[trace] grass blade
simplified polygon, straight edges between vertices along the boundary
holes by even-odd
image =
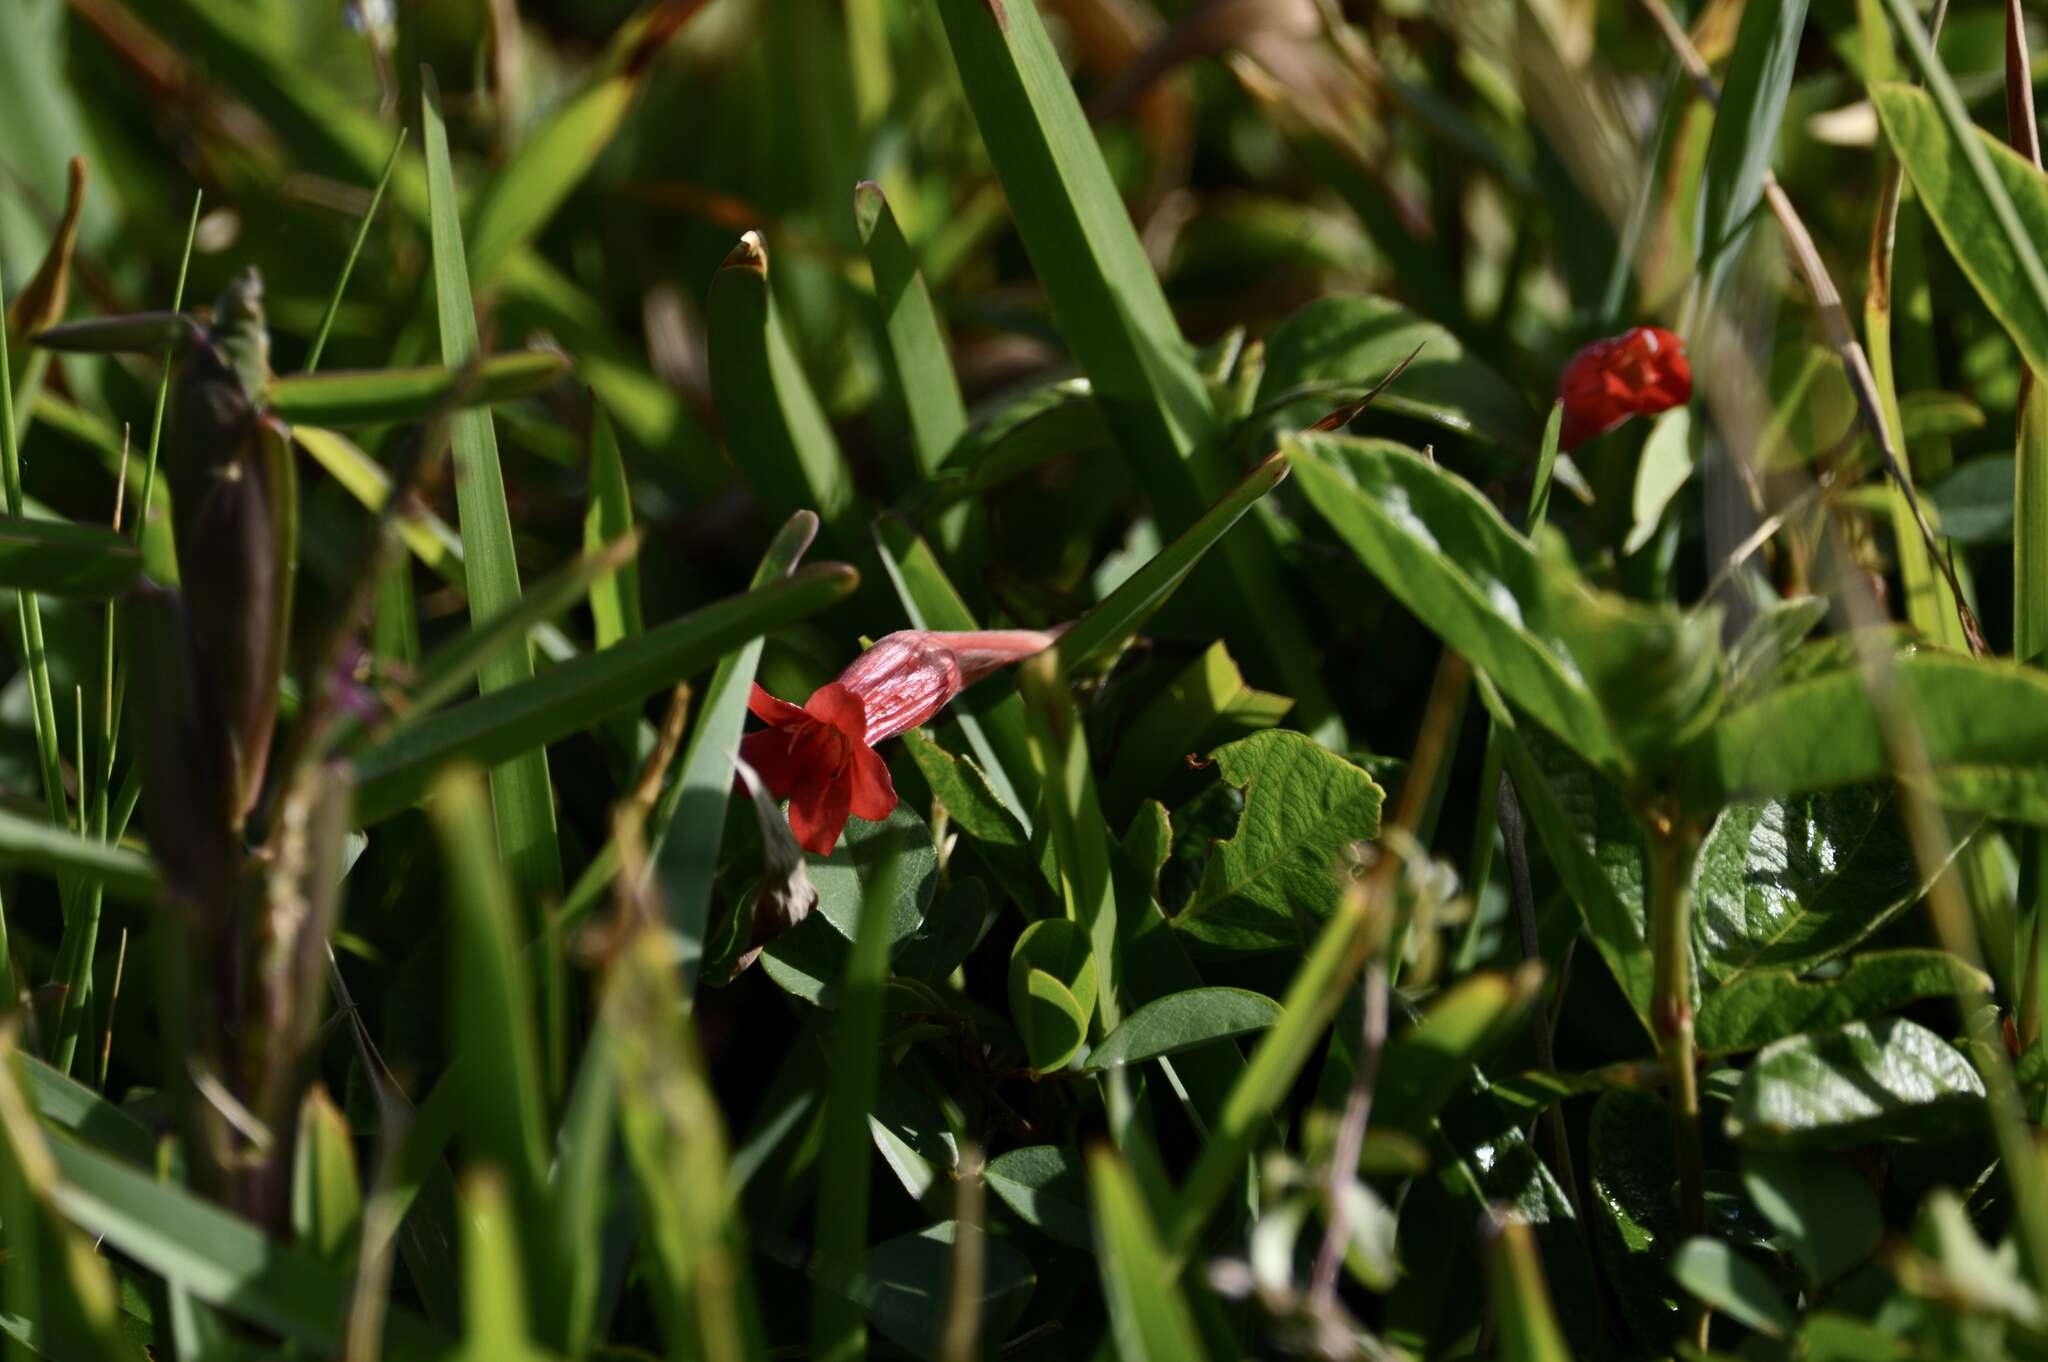
[[[451,430],[460,525],[466,552],[465,569],[472,623],[479,625],[519,602],[519,577],[493,422],[487,410],[473,409],[455,416]],[[430,69],[422,68],[422,112],[429,177],[429,210],[436,298],[444,362],[454,368],[469,363],[479,348],[477,326],[464,259],[461,227],[438,89]],[[528,744],[492,773],[492,797],[499,847],[519,886],[536,897],[561,894],[563,874],[545,749]],[[532,679],[531,655],[522,647],[502,652],[481,670],[479,681],[485,695]]]
[[[100,1153],[59,1140],[49,1146],[61,1178],[51,1191],[55,1204],[67,1218],[141,1266],[230,1315],[268,1329],[318,1354],[337,1351],[349,1292],[347,1280],[301,1250],[275,1242],[256,1227],[169,1184]],[[446,1355],[450,1340],[396,1305],[387,1314],[382,1356],[394,1362],[432,1362]]]
[[[100,600],[120,594],[141,569],[141,553],[129,539],[112,531],[74,522],[0,515],[0,588],[57,596]]]
[[[473,770],[456,768],[437,778],[432,808],[447,875],[447,889],[454,919],[457,962],[450,990],[457,1076],[466,1089],[465,1115],[471,1155],[506,1179],[524,1238],[530,1245],[544,1237],[548,1159],[545,1132],[545,1094],[539,1025],[532,1002],[535,981],[529,979],[518,947],[520,910],[493,841],[491,809],[484,785]],[[538,1273],[543,1261],[528,1255]]]
[[[58,877],[101,886],[114,897],[137,904],[154,902],[160,882],[156,864],[148,857],[127,848],[82,838],[73,830],[59,828],[0,809],[0,864],[41,871]]]
[[[770,289],[768,253],[758,233],[748,232],[721,265],[711,285],[707,321],[713,391],[735,461],[766,509],[784,517],[806,507],[815,508],[841,552],[860,542],[852,477],[824,412],[791,347]]]
[[[557,665],[536,677],[394,730],[391,737],[358,758],[356,818],[363,826],[394,814],[423,797],[436,771],[452,762],[500,763],[581,730],[595,718],[625,709],[719,659],[729,649],[843,599],[856,587],[858,575],[842,564],[818,564],[794,574],[791,579],[707,607],[605,651]]]
[[[888,977],[892,916],[902,869],[900,845],[891,845],[883,852],[867,889],[842,988],[824,1119],[824,1142],[819,1161],[817,1223],[810,1356],[823,1362],[846,1362],[866,1356],[865,1284],[872,1146],[868,1124],[877,1089],[882,1033],[882,996]]]
[[[309,375],[316,372],[334,321],[346,292],[352,274],[405,145],[409,129],[401,127],[372,194],[318,327],[304,367],[304,372]]]
[[[942,0],[938,7],[962,83],[1036,273],[1045,285],[1068,346],[1088,376],[1116,437],[1151,495],[1163,533],[1179,534],[1227,491],[1230,475],[1214,411],[1196,368],[1033,0]],[[1315,665],[1306,625],[1290,606],[1269,539],[1250,538],[1228,545],[1222,559],[1235,589],[1221,603],[1232,626],[1257,637],[1264,646],[1237,650],[1241,656],[1271,656],[1307,727],[1326,742],[1341,739],[1343,724]]]
[[[874,276],[876,298],[894,368],[909,417],[913,445],[922,475],[932,477],[968,427],[964,400],[948,354],[947,343],[925,281],[879,185],[865,181],[855,188],[855,218]]]
[[[1235,525],[1255,503],[1289,474],[1287,454],[1272,454],[1173,541],[1063,635],[1057,647],[1066,666],[1075,671],[1112,658],[1181,585],[1204,555]]]
[[[1718,298],[1739,255],[1737,240],[1762,203],[1764,178],[1769,170],[1792,81],[1794,64],[1806,18],[1807,0],[1757,0],[1745,5],[1710,136],[1699,194],[1697,238],[1704,280],[1704,299],[1710,304]]]
[[[734,763],[744,725],[747,701],[764,644],[758,636],[721,658],[705,691],[674,782],[650,820],[649,841],[655,883],[673,929],[685,1000],[694,998],[697,972],[704,957],[713,881],[725,824],[725,807],[734,781]],[[818,518],[809,511],[798,511],[777,535],[755,571],[751,589],[758,591],[789,578],[817,532]]]
[[[1174,1265],[1162,1246],[1137,1182],[1121,1158],[1106,1148],[1090,1152],[1088,1166],[1097,1255],[1117,1356],[1135,1362],[1190,1362],[1205,1356],[1192,1314],[1181,1292]]]
[[[435,413],[459,391],[467,404],[483,407],[541,391],[565,375],[569,366],[563,355],[546,352],[525,352],[484,357],[472,373],[465,372],[459,360],[448,367],[432,366],[278,376],[265,390],[265,402],[274,413],[289,421],[329,425],[371,425],[423,419]]]

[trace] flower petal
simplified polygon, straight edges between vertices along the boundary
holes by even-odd
[[[880,821],[888,817],[899,802],[887,764],[872,747],[860,746],[853,751],[847,774],[850,785],[852,814],[868,821]]]
[[[786,798],[803,785],[810,774],[809,766],[795,749],[799,729],[772,727],[747,734],[740,743],[740,756],[755,772],[761,783],[778,799]]]
[[[837,730],[855,743],[866,742],[867,709],[864,699],[840,681],[834,681],[818,689],[807,701],[803,711],[809,719]]]
[[[748,710],[757,717],[780,728],[803,720],[807,715],[803,708],[773,696],[757,682],[752,685],[748,701]]]
[[[851,810],[852,780],[849,771],[835,778],[806,782],[793,793],[789,807],[790,826],[798,844],[808,851],[821,856],[830,856]]]

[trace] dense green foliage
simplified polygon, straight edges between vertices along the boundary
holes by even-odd
[[[2027,17],[2017,4],[1842,0],[1459,0],[436,0],[0,0],[0,585],[12,606],[0,752],[0,1335],[11,1354],[67,1358],[1233,1358],[2048,1358],[2048,384],[2048,216]]]

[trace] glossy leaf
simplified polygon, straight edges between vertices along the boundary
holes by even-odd
[[[1194,898],[1173,920],[1176,930],[1188,940],[1211,949],[1241,953],[1305,948],[1342,893],[1336,870],[1349,844],[1378,836],[1384,791],[1363,771],[1299,733],[1276,731],[1244,738],[1211,754],[1224,781],[1245,791],[1245,809],[1234,836],[1215,845]]]
[[[1800,973],[1853,947],[1918,898],[1928,878],[1919,872],[1892,787],[1884,784],[1836,789],[1788,799],[1748,802],[1725,810],[1701,843],[1694,874],[1694,941],[1699,970],[1716,985],[1734,983],[1753,970],[1784,966]]]
[[[949,1308],[959,1222],[949,1220],[877,1243],[871,1248],[864,1294],[868,1318],[876,1331],[922,1362],[938,1362],[946,1355],[942,1332]],[[1036,1284],[1030,1262],[1008,1241],[990,1238],[983,1241],[986,1258],[977,1306],[977,1336],[984,1339],[1002,1337],[1026,1306]]]
[[[1877,1247],[1885,1227],[1876,1192],[1863,1174],[1845,1159],[1752,1152],[1743,1157],[1743,1183],[1754,1205],[1771,1221],[1813,1283],[1833,1282],[1866,1260]]]
[[[1900,83],[1872,85],[1871,97],[1886,135],[1950,253],[2037,374],[2048,370],[2048,272],[2037,245],[2048,232],[2048,176],[1999,140],[1973,126],[1945,71],[1926,92]],[[1895,0],[1886,0],[1896,17],[1904,12]],[[1907,43],[1909,55],[1917,53],[1916,44]]]
[[[1264,995],[1238,988],[1206,987],[1169,995],[1139,1007],[1092,1049],[1084,1066],[1091,1071],[1137,1063],[1267,1028],[1279,1018],[1280,1005]]]
[[[1631,1329],[1647,1348],[1657,1353],[1672,1346],[1680,1327],[1680,1312],[1667,1264],[1681,1237],[1675,1190],[1677,1173],[1672,1154],[1668,1106],[1656,1095],[1617,1090],[1602,1095],[1593,1105],[1588,1127],[1590,1210],[1596,1247],[1607,1274],[1615,1282],[1617,1302]]]
[[[1722,1313],[1769,1338],[1783,1338],[1798,1328],[1798,1319],[1761,1267],[1722,1240],[1697,1236],[1683,1243],[1672,1257],[1671,1274],[1690,1293]]]
[[[1021,1219],[1059,1242],[1084,1250],[1093,1244],[1087,1185],[1082,1158],[1067,1146],[1033,1145],[1007,1151],[988,1162],[984,1173],[989,1187]]]
[[[1752,969],[1709,992],[1695,1019],[1696,1038],[1702,1054],[1715,1055],[1754,1049],[1789,1036],[1875,1018],[1920,1000],[1949,997],[1960,992],[1990,992],[1991,979],[1943,952],[1920,949],[1903,949],[1860,954],[1838,976],[1808,981],[1783,968]]]
[[[1981,1113],[1984,1089],[1976,1072],[1954,1046],[1916,1023],[1897,1016],[1778,1041],[1760,1052],[1745,1071],[1725,1121],[1729,1137],[1753,1148],[1795,1150],[1839,1148],[1871,1141],[1946,1137]]]

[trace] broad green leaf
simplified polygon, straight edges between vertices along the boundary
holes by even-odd
[[[694,991],[697,969],[705,954],[713,879],[723,838],[725,805],[733,785],[733,756],[739,749],[749,695],[764,643],[757,637],[722,655],[698,704],[697,717],[680,759],[677,776],[649,819],[648,837],[656,884],[673,923],[686,995]],[[798,512],[781,528],[757,567],[751,585],[758,590],[790,577],[815,535],[818,519],[811,512]],[[680,817],[685,804],[691,809],[689,818]],[[630,608],[637,614],[637,598]]]
[[[951,448],[929,491],[938,505],[987,492],[1055,457],[1071,456],[1083,459],[1110,455],[1112,438],[1086,379],[1067,379],[1038,386],[980,415]]]
[[[907,1076],[904,1069],[885,1064],[881,1067],[876,1097],[869,1113],[868,1124],[875,1148],[911,1200],[921,1202],[941,1183],[942,1174],[948,1181],[959,1174],[959,1144],[937,1100]]]
[[[478,625],[517,605],[522,592],[494,425],[487,409],[468,409],[451,418],[450,436],[471,621]],[[451,368],[469,364],[479,351],[478,330],[464,256],[462,232],[438,88],[429,69],[423,67],[421,94],[435,298],[442,360]],[[500,849],[519,888],[535,896],[559,896],[563,888],[563,871],[546,750],[541,743],[522,743],[491,771],[491,801]],[[487,695],[533,681],[532,659],[524,647],[501,651],[479,674],[480,689]]]
[[[1929,880],[1917,866],[1892,785],[1876,784],[1835,789],[1786,799],[1745,802],[1725,810],[1703,839],[1694,867],[1693,945],[1704,988],[1737,982],[1752,970],[1784,967],[1801,973],[1855,946],[1918,898]]]
[[[718,659],[737,645],[806,616],[848,595],[858,578],[849,567],[820,563],[793,574],[791,578],[714,604],[599,653],[564,662],[527,681],[396,728],[390,737],[357,759],[357,823],[371,824],[412,804],[424,794],[434,772],[452,761],[497,762],[578,732],[596,718],[624,710]]]
[[[1632,506],[1633,523],[1622,548],[1623,554],[1635,554],[1648,544],[1657,531],[1670,504],[1691,477],[1695,464],[1692,447],[1693,430],[1690,409],[1681,405],[1656,416],[1648,436],[1644,440],[1635,479]]]
[[[1475,973],[1433,997],[1420,1018],[1386,1045],[1375,1090],[1380,1123],[1421,1134],[1444,1104],[1472,1083],[1474,1069],[1511,1033],[1537,994],[1540,977],[1532,970],[1514,976],[1493,972]]]
[[[1990,992],[1991,979],[1944,952],[1922,949],[1902,949],[1862,954],[1852,958],[1842,973],[1822,980],[1802,981],[1792,969],[1753,969],[1709,992],[1695,1018],[1696,1041],[1703,1055],[1729,1054],[1760,1047],[1789,1036],[1877,1017],[1920,1000],[1950,997],[1959,991]]]
[[[1397,446],[1310,435],[1286,446],[1307,498],[1391,593],[1448,644],[1484,671],[1508,698],[1597,767],[1615,771],[1624,762],[1593,693],[1542,605],[1549,596],[1540,578],[1545,570],[1530,547],[1472,487]]]
[[[1833,1282],[1869,1258],[1884,1233],[1884,1221],[1876,1193],[1867,1178],[1846,1160],[1751,1151],[1742,1160],[1744,1186],[1756,1207],[1772,1224],[1813,1283]]]
[[[1197,368],[1033,0],[941,0],[938,10],[960,79],[1034,271],[1047,292],[1065,342],[1085,373],[1118,445],[1147,490],[1163,533],[1178,536],[1228,491],[1231,473],[1217,419]],[[1219,603],[1230,625],[1264,644],[1262,650],[1300,706],[1303,723],[1324,740],[1341,741],[1342,723],[1316,665],[1308,631],[1280,580],[1271,532],[1256,521],[1247,534],[1225,542],[1218,569],[1232,587]]]
[[[1096,1255],[1117,1356],[1129,1362],[1197,1362],[1206,1356],[1171,1259],[1167,1255],[1133,1175],[1118,1154],[1100,1146],[1088,1155],[1088,1175],[1094,1219]]]
[[[866,1328],[858,1300],[861,1285],[869,1276],[868,1247],[871,1144],[867,1124],[876,1093],[881,1035],[881,1006],[902,887],[920,878],[896,826],[877,824],[874,871],[865,884],[842,984],[837,1031],[833,1039],[819,1164],[810,1342],[813,1357],[853,1357],[865,1351]]]
[[[1945,803],[2036,823],[2048,821],[2048,802],[2039,787],[2039,771],[2048,761],[2048,674],[2009,663],[1927,651],[1896,656],[1889,667],[1893,695],[1917,724]],[[1688,800],[1696,807],[1859,784],[1889,778],[1890,766],[1880,718],[1860,668],[1840,667],[1789,681],[1755,700],[1730,708],[1693,744],[1684,761]]]
[[[1653,990],[1652,959],[1644,906],[1648,867],[1640,830],[1615,786],[1561,743],[1537,729],[1518,725],[1488,684],[1480,687],[1501,738],[1504,761],[1525,814],[1536,830],[1570,898],[1577,905],[1595,947],[1647,1031]]]
[[[273,1331],[319,1354],[339,1350],[351,1281],[297,1248],[275,1242],[265,1232],[173,1185],[93,1151],[57,1139],[50,1147],[62,1179],[53,1188],[53,1201],[71,1221],[138,1264],[229,1315]],[[397,1362],[434,1362],[446,1356],[451,1342],[400,1304],[386,1307],[383,1356]]]
[[[1090,1016],[1072,990],[1047,971],[1013,963],[1010,1001],[1012,1021],[1022,1041],[1033,1070],[1041,1074],[1053,1072],[1068,1065],[1087,1038]]]
[[[916,930],[933,900],[938,882],[939,860],[929,827],[912,809],[900,802],[887,818],[878,822],[850,818],[840,842],[829,858],[806,852],[807,873],[819,896],[815,912],[848,941],[855,941],[877,893],[885,893],[885,909],[889,941],[900,941]]]
[[[943,1333],[951,1306],[955,1248],[960,1222],[949,1220],[872,1245],[863,1293],[868,1317],[876,1331],[922,1362],[939,1362],[946,1354]],[[976,1336],[985,1340],[1003,1338],[1029,1300],[1036,1282],[1030,1263],[1018,1249],[1004,1239],[983,1238],[985,1257],[978,1307],[979,1321]]]
[[[292,1221],[296,1240],[303,1248],[337,1267],[345,1267],[353,1260],[350,1251],[362,1217],[363,1194],[347,1119],[317,1086],[309,1091],[299,1113],[292,1185]]]
[[[141,554],[131,540],[110,530],[61,520],[0,516],[0,588],[64,597],[100,599],[118,595],[141,569]]]
[[[1143,1062],[1270,1027],[1280,1016],[1280,1004],[1262,994],[1232,987],[1204,987],[1168,995],[1140,1006],[1091,1050],[1084,1067],[1092,1071]]]
[[[1030,924],[1019,937],[1013,949],[1009,967],[1008,993],[1012,1019],[1033,1068],[1042,1073],[1066,1067],[1086,1040],[1097,1002],[1098,984],[1096,964],[1089,937],[1079,924],[1065,918],[1049,918]]]
[[[1659,1097],[1643,1092],[1615,1091],[1603,1094],[1593,1105],[1588,1127],[1589,1185],[1595,1244],[1625,1319],[1646,1348],[1656,1355],[1672,1346],[1681,1325],[1680,1315],[1667,1264],[1681,1237],[1675,1189],[1677,1174],[1672,1152],[1669,1109]]]
[[[1287,459],[1277,453],[1264,461],[1155,556],[1061,636],[1057,647],[1067,669],[1078,672],[1095,663],[1111,659],[1179,587],[1206,553],[1235,526],[1240,519],[1289,473]]]
[[[936,985],[943,984],[962,966],[992,924],[990,893],[981,878],[960,876],[956,868],[952,880],[936,898],[923,923],[911,939],[900,944],[891,966],[898,976],[923,980]]]
[[[1932,519],[1943,536],[1967,545],[2011,543],[2015,539],[2016,503],[2024,490],[2015,481],[2023,476],[2014,456],[1994,453],[1972,458],[1927,490],[1925,500]],[[2037,438],[2030,423],[2021,434],[2022,445]],[[2016,655],[2025,661],[2040,650],[2016,649]],[[2042,577],[2048,580],[2048,567],[2042,568]],[[2038,419],[2030,415],[2024,418],[2030,422]]]
[[[1213,752],[1222,780],[1245,791],[1245,809],[1233,838],[1215,844],[1194,899],[1173,919],[1176,930],[1187,939],[1210,949],[1242,953],[1305,948],[1342,895],[1338,872],[1347,846],[1378,836],[1384,791],[1362,770],[1299,733],[1276,730],[1242,739]]]
[[[1266,361],[1256,400],[1258,411],[1314,409],[1314,416],[1362,395],[1420,346],[1422,351],[1374,402],[1374,408],[1422,419],[1456,432],[1484,438],[1522,454],[1535,451],[1542,436],[1542,424],[1519,390],[1466,350],[1450,331],[1383,297],[1353,295],[1323,298],[1306,305],[1273,330],[1266,341]]]
[[[876,297],[892,363],[908,414],[918,466],[927,478],[935,474],[968,427],[967,412],[948,354],[946,340],[925,281],[879,185],[866,180],[855,188],[854,217],[874,276]]]
[[[1696,235],[1707,303],[1717,305],[1736,264],[1738,238],[1762,203],[1765,177],[1769,172],[1792,81],[1807,10],[1806,0],[1755,0],[1744,7],[1715,115],[1700,181]]]
[[[1799,1320],[1762,1268],[1722,1240],[1700,1236],[1684,1242],[1672,1257],[1671,1274],[1688,1292],[1722,1313],[1771,1339],[1783,1338],[1797,1330]]]
[[[1104,801],[1111,811],[1133,807],[1163,779],[1186,771],[1189,759],[1250,734],[1277,726],[1292,707],[1293,700],[1249,687],[1220,639],[1135,715],[1121,737],[1103,787]]]
[[[1033,1145],[1010,1150],[989,1161],[984,1171],[988,1186],[1018,1217],[1057,1241],[1082,1250],[1093,1246],[1092,1229],[1083,1160],[1071,1147],[1053,1145]]]
[[[770,513],[786,516],[806,507],[815,510],[842,551],[862,540],[851,473],[816,394],[801,367],[769,285],[769,257],[758,233],[748,232],[721,266],[711,285],[707,316],[711,380],[733,459],[763,505]]]
[[[108,895],[133,903],[150,904],[156,900],[161,884],[158,866],[148,857],[127,848],[80,837],[75,831],[0,809],[0,864],[40,871],[58,877],[72,876],[81,884],[101,886]]]
[[[423,419],[459,397],[465,406],[485,407],[544,390],[568,374],[569,362],[557,353],[530,352],[487,357],[478,362],[473,372],[465,372],[455,360],[447,367],[425,367],[286,375],[274,378],[264,391],[263,401],[273,413],[287,420],[326,426],[374,425]]]
[[[2048,236],[2048,176],[1999,140],[1973,126],[1950,79],[1929,52],[1921,62],[1926,40],[1899,0],[1885,0],[1904,33],[1911,23],[1907,50],[1929,85],[1927,91],[1896,83],[1879,83],[1869,89],[1887,139],[1905,168],[1920,201],[1958,265],[2036,373],[2048,372],[2048,274],[2037,244]]]
[[[1949,1137],[1980,1115],[1985,1091],[1975,1070],[1955,1047],[1925,1028],[1901,1017],[1888,1017],[1779,1041],[1760,1052],[1744,1073],[1725,1122],[1728,1136],[1752,1148],[1794,1150],[1839,1148],[1879,1140],[1905,1140]]]

